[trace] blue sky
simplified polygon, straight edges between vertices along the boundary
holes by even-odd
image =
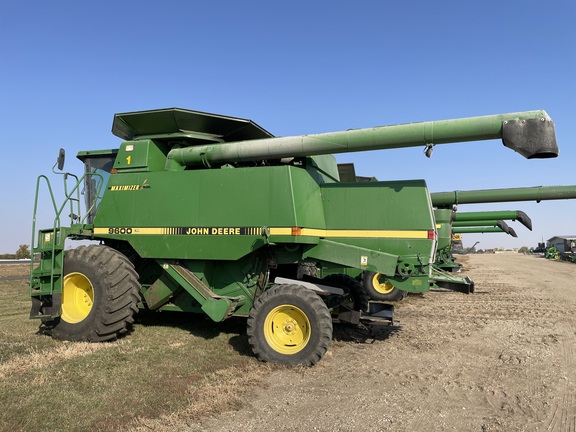
[[[574,172],[576,129],[576,4],[573,0],[464,2],[302,1],[281,2],[259,1],[103,1],[96,2],[52,1],[4,2],[0,8],[0,121],[3,126],[0,165],[0,253],[14,253],[19,244],[30,244],[32,210],[36,175],[50,173],[60,146],[67,150],[67,170],[81,174],[82,166],[73,156],[80,150],[115,148],[121,141],[110,133],[113,113],[175,106],[251,119],[278,137],[393,124],[543,109],[555,120],[560,156],[549,160],[526,160],[495,141],[437,146],[431,159],[426,159],[419,148],[338,155],[339,162],[355,162],[357,174],[388,180],[424,178],[432,192],[508,187],[576,184]],[[459,206],[461,210],[524,210],[534,221],[533,233],[512,222],[519,236],[518,240],[501,234],[464,235],[465,246],[480,241],[478,248],[534,246],[543,238],[576,234],[574,201]],[[49,208],[43,207],[37,220],[41,227],[51,225]],[[60,188],[60,178],[52,175],[54,188]]]

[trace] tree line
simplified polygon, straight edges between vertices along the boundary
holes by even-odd
[[[29,245],[23,244],[22,246],[21,244],[15,254],[0,254],[0,259],[26,259],[31,257],[30,251],[29,249]]]

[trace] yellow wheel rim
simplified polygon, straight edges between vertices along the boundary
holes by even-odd
[[[373,278],[372,281],[373,288],[379,293],[382,294],[387,294],[391,293],[394,289],[394,287],[388,280],[383,283],[380,282],[380,278],[383,276],[379,273],[376,273]]]
[[[289,355],[295,354],[302,350],[310,340],[311,332],[310,322],[306,314],[300,309],[291,305],[280,305],[267,314],[264,324],[264,335],[267,342],[276,352]]]
[[[62,308],[61,317],[65,322],[72,323],[78,323],[85,319],[89,314],[92,308],[94,300],[94,293],[92,285],[89,279],[81,273],[70,273],[65,276],[63,281],[62,302]]]

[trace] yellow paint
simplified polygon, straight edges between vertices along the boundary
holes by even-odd
[[[292,235],[292,229],[290,228],[270,228],[270,235],[288,235],[288,236]]]
[[[263,330],[265,338],[270,347],[279,353],[289,355],[296,354],[306,347],[310,339],[311,333],[311,327],[310,322],[306,314],[300,309],[292,305],[285,304],[277,307],[270,311],[266,317]]]
[[[89,314],[92,308],[94,301],[94,293],[92,285],[89,279],[81,273],[76,272],[68,274],[64,277],[63,284],[62,296],[61,317],[63,321],[73,324],[83,321]]]
[[[373,276],[372,283],[374,290],[381,294],[389,294],[393,291],[395,287],[388,281],[385,278],[382,274],[378,273],[377,273]],[[383,282],[379,281],[381,277],[385,281]]]

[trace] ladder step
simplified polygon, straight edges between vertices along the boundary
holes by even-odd
[[[51,248],[35,248],[33,251],[33,253],[52,253],[54,250],[54,253],[58,253],[63,251],[63,248],[59,247],[55,247],[54,249],[50,247]]]
[[[38,277],[40,278],[45,277],[49,277],[53,274],[55,276],[59,276],[63,273],[61,269],[53,268],[55,269],[50,269],[42,270],[36,269],[32,271],[32,277]]]

